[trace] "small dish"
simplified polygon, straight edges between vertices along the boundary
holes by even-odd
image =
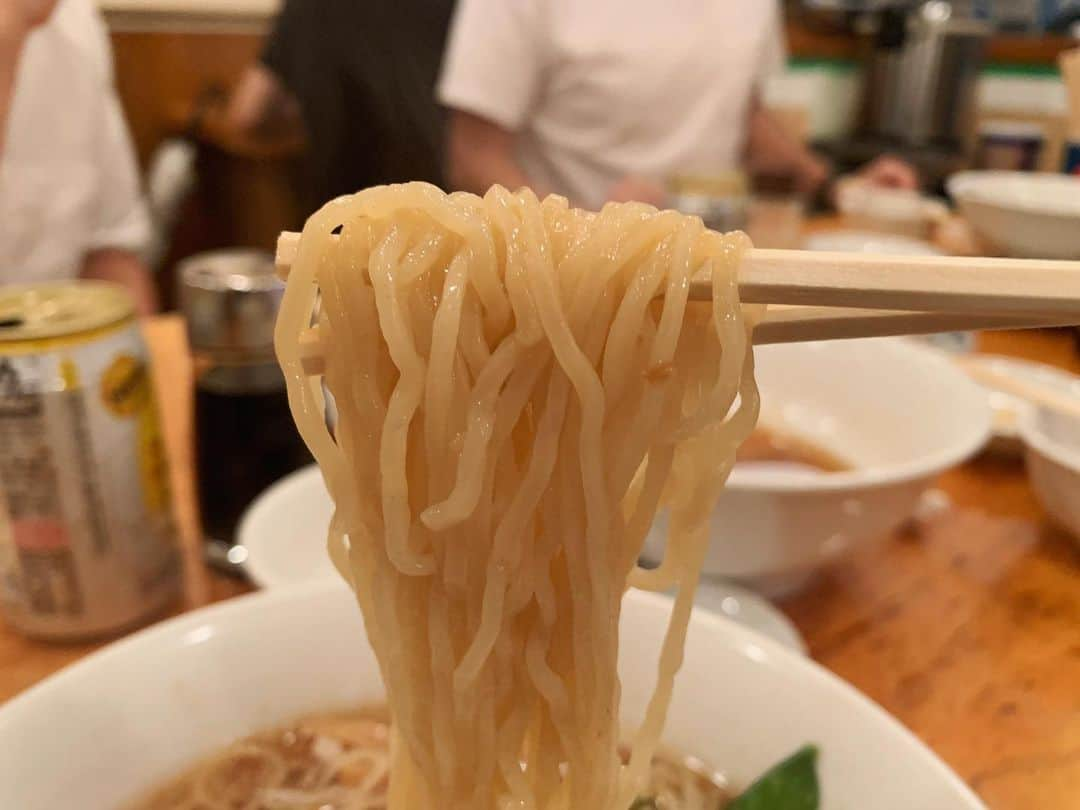
[[[1070,532],[1074,540],[1080,545],[1080,420],[1043,408],[1033,407],[1022,410],[1016,423],[1026,446],[1026,461],[1028,474],[1037,496],[1050,516]]]
[[[963,359],[963,365],[984,368],[988,371],[1074,396],[1080,402],[1080,377],[1055,367],[1027,360],[1005,356],[972,354]],[[993,414],[992,439],[987,449],[996,454],[1019,457],[1023,454],[1024,444],[1020,435],[1018,423],[1021,411],[1033,407],[1028,401],[1014,395],[996,389],[989,385],[976,381],[987,390]]]

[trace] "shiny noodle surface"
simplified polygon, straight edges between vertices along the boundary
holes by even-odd
[[[739,305],[735,273],[746,237],[708,232],[699,219],[638,204],[610,204],[597,214],[569,208],[564,199],[494,187],[483,197],[410,184],[374,188],[330,202],[306,223],[277,325],[276,341],[298,427],[317,458],[336,506],[328,540],[330,557],[355,593],[382,672],[394,721],[389,806],[393,808],[626,809],[646,784],[678,670],[713,507],[741,442],[751,432],[758,410],[749,335],[754,314]],[[626,765],[618,757],[618,633],[621,598],[627,587],[677,591],[651,700]],[[325,382],[339,414],[334,436],[327,430],[322,380],[304,375],[299,340],[317,309],[316,324],[325,355]],[[670,510],[667,556],[655,571],[636,568],[638,553],[657,509]],[[688,302],[689,279],[699,272],[712,274],[712,303]]]

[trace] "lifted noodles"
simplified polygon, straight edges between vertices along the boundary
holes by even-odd
[[[297,424],[319,462],[337,507],[327,544],[335,566],[355,591],[381,669],[394,719],[390,810],[442,809],[625,810],[645,787],[678,670],[713,507],[741,442],[751,432],[758,410],[749,336],[754,313],[739,304],[735,272],[747,239],[707,231],[699,219],[638,204],[611,204],[596,214],[568,208],[565,199],[494,187],[482,198],[417,183],[374,188],[329,203],[306,223],[277,325],[276,342]],[[621,598],[626,588],[678,589],[653,697],[626,766],[618,759],[618,630]],[[326,430],[321,382],[302,372],[299,336],[309,326],[319,292],[317,324],[325,356],[325,381],[339,413],[335,438]],[[671,510],[667,557],[655,571],[635,567],[644,537],[661,505]],[[712,304],[688,303],[689,279],[699,272],[712,273]]]

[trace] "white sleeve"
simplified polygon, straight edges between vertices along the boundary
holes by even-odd
[[[782,74],[785,70],[787,59],[783,13],[780,3],[773,2],[769,11],[769,19],[760,51],[755,78],[755,86],[759,92],[763,92],[768,81]]]
[[[455,13],[437,91],[438,98],[445,106],[477,114],[511,130],[520,129],[535,101],[544,65],[546,31],[540,7],[545,0],[460,0]]]
[[[150,237],[150,219],[142,191],[133,148],[119,101],[111,85],[106,85],[103,89],[103,109],[101,128],[98,134],[97,157],[98,178],[95,222],[88,249],[120,248],[141,252],[145,249]]]

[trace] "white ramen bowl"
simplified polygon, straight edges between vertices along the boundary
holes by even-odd
[[[1020,412],[1018,422],[1019,431],[1027,447],[1026,462],[1028,475],[1038,497],[1049,514],[1070,532],[1080,545],[1080,420],[1041,408],[1029,408]]]
[[[1055,259],[1080,259],[1080,179],[1069,175],[997,171],[975,171],[956,174],[948,179],[947,189],[964,216],[982,238],[1016,256]]]
[[[58,674],[0,708],[0,807],[24,810],[114,810],[232,740],[304,714],[382,699],[384,692],[354,599],[344,586],[323,582],[262,592],[167,621],[117,643]],[[821,667],[725,620],[698,611],[691,622],[685,666],[677,685],[665,736],[666,742],[718,765],[738,787],[745,784],[808,740],[819,744],[824,808],[978,810],[982,803],[932,752],[881,709]],[[667,621],[669,603],[664,597],[633,593],[623,603],[624,640],[631,627],[633,643],[624,644],[620,665],[626,723],[639,721],[655,672],[655,655]]]
[[[735,467],[718,503],[712,527],[713,537],[703,570],[709,575],[732,578],[774,597],[799,589],[820,567],[839,560],[860,545],[885,538],[915,512],[920,496],[941,472],[973,455],[986,442],[991,428],[991,412],[984,389],[974,383],[941,352],[911,340],[886,338],[767,346],[755,349],[755,372],[761,392],[761,426],[805,439],[854,465],[850,471],[824,474],[785,464],[740,464]],[[646,542],[646,557],[657,561],[663,553],[664,520],[661,515]]]

